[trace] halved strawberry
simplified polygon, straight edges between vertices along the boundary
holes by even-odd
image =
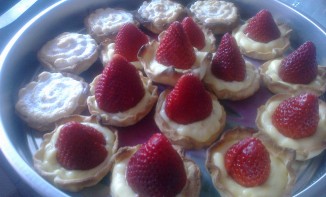
[[[184,74],[178,81],[176,85],[171,92],[167,95],[165,105],[165,110],[168,117],[172,120],[178,123],[183,124],[187,124],[202,120],[209,116],[212,111],[212,101],[211,97],[207,91],[205,90],[204,86],[198,77],[197,77],[192,74]]]
[[[161,133],[157,133],[152,136],[147,143],[144,143],[140,148],[130,159],[128,163],[126,176],[129,186],[140,196],[176,196],[182,190],[185,185],[187,177],[182,159],[165,136]]]
[[[250,19],[249,20],[247,27],[244,29],[244,33],[250,38],[256,41],[260,42],[267,43],[280,37],[281,34],[273,18],[273,17],[269,11],[265,9],[263,9]]]
[[[145,91],[139,74],[135,67],[131,64],[123,57],[116,54],[109,63],[104,69],[95,87],[95,98],[99,108],[107,112],[111,113],[115,113],[124,111],[129,109],[133,107],[144,97]]]
[[[231,146],[226,153],[224,157],[225,161],[224,163],[228,174],[238,183],[243,186],[248,187],[252,187],[260,185],[264,183],[268,178],[270,174],[270,159],[269,154],[267,150],[260,140],[257,138],[252,137],[248,137]]]
[[[245,79],[246,73],[246,67],[245,62],[242,56],[235,40],[229,33],[226,33],[222,38],[220,44],[214,57],[213,58],[211,68],[211,72],[218,78],[227,81],[242,81]]]
[[[56,157],[58,162],[65,168],[69,170],[86,170],[91,169],[95,167],[105,160],[108,153],[105,147],[106,143],[103,134],[98,131],[92,127],[84,125],[80,123],[76,122],[69,122],[62,127],[59,136],[55,145],[57,149],[57,153]]]
[[[318,97],[310,93],[304,93],[306,94],[301,94],[294,97],[290,97],[279,104],[272,116],[272,123],[278,130],[281,133],[285,136],[290,138],[297,139],[308,137],[315,133],[318,126],[319,118],[319,106]]]
[[[199,50],[201,50],[205,45],[205,36],[203,32],[200,28],[193,20],[191,17],[187,17],[183,19],[182,24],[183,28],[189,39],[191,44]]]
[[[282,60],[281,65],[279,71],[279,75],[282,80],[290,83],[303,84],[307,84],[311,82],[316,78],[318,70],[318,66],[316,60],[316,49],[313,43],[309,41],[303,44],[296,50]]]
[[[167,66],[172,66],[176,68],[183,69],[189,69],[194,63],[196,59],[195,53],[193,48],[182,26],[178,21],[172,23],[166,31],[165,34],[159,44],[156,55],[156,60],[160,63]]]
[[[115,54],[119,54],[125,57],[129,62],[136,61],[138,60],[137,57],[138,52],[141,47],[149,41],[147,36],[139,29],[133,24],[131,23],[127,23],[121,27],[116,37],[115,44]]]

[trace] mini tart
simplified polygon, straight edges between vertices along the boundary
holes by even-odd
[[[88,33],[99,43],[107,39],[111,40],[113,42],[119,30],[124,24],[128,23],[132,23],[138,26],[139,24],[134,18],[133,14],[127,11],[122,9],[104,8],[99,8],[94,11],[89,15],[85,18],[84,23],[86,27]]]
[[[166,90],[160,94],[156,107],[156,111],[154,117],[155,121],[161,132],[165,134],[173,144],[179,145],[186,149],[199,149],[208,146],[214,142],[218,137],[221,133],[224,128],[226,121],[226,114],[223,107],[220,104],[215,96],[211,94],[213,108],[211,113],[206,119],[188,124],[184,125],[175,122],[168,117],[165,111],[165,105],[166,97],[170,91]]]
[[[112,166],[112,159],[117,150],[118,142],[116,130],[106,127],[100,125],[97,120],[95,116],[88,117],[82,116],[73,116],[66,118],[59,121],[55,130],[50,133],[44,135],[44,139],[40,147],[37,151],[34,156],[34,166],[38,173],[58,187],[70,191],[78,191],[86,187],[92,186],[96,184],[111,170]],[[103,134],[106,141],[106,149],[108,152],[108,154],[104,161],[94,168],[87,170],[70,170],[66,169],[59,164],[56,158],[57,150],[55,146],[57,140],[62,127],[67,123],[72,122],[70,121],[75,121],[85,125],[90,126],[94,128]]]
[[[15,106],[15,108],[18,114],[30,127],[40,131],[48,131],[54,129],[56,121],[66,116],[81,113],[86,107],[86,100],[89,94],[89,88],[88,84],[84,82],[82,78],[71,74],[68,74],[43,72],[38,75],[37,80],[31,82],[21,89],[18,94],[18,100]]]
[[[246,21],[246,23],[239,27],[235,29],[232,33],[237,43],[242,54],[243,54],[249,57],[260,60],[269,60],[282,55],[285,51],[289,48],[290,44],[289,38],[292,31],[287,25],[283,24],[277,24],[278,28],[279,29],[281,34],[280,37],[267,43],[258,42],[250,38],[243,32],[246,27],[248,24]]]
[[[183,74],[188,73],[192,73],[197,76],[201,79],[203,79],[207,68],[210,63],[211,59],[211,53],[196,51],[195,49],[196,55],[196,60],[190,69],[186,69],[186,70],[174,68],[173,66],[169,66],[163,65],[156,61],[156,52],[160,42],[152,41],[142,47],[138,53],[138,57],[143,66],[145,72],[148,77],[155,82],[163,84],[168,85],[174,86],[178,80]]]
[[[128,184],[126,177],[126,171],[128,163],[133,154],[135,154],[140,147],[140,145],[132,147],[126,147],[120,148],[114,158],[114,162],[111,179],[111,184],[110,188],[112,197],[118,197],[116,196],[127,197],[137,197],[138,195],[132,189]],[[185,197],[192,196],[194,197],[199,196],[201,185],[200,174],[200,170],[198,166],[192,160],[186,159],[183,155],[182,151],[179,147],[175,147],[180,155],[183,161],[186,170],[187,180],[186,184],[181,192],[176,197]]]
[[[289,94],[277,94],[270,98],[265,105],[261,106],[258,110],[256,121],[257,126],[262,134],[269,136],[278,146],[295,150],[296,154],[296,160],[307,160],[316,156],[322,152],[326,147],[326,105],[324,101],[319,100],[319,115],[320,119],[318,125],[316,133],[312,136],[300,139],[293,139],[285,136],[278,131],[274,126],[272,122],[272,115],[281,102],[293,96]]]
[[[66,32],[59,35],[45,44],[38,53],[38,58],[42,65],[46,67],[52,71],[59,72],[67,72],[75,74],[79,74],[87,69],[97,60],[98,56],[98,46],[96,42],[90,35],[75,33]]]
[[[112,43],[108,40],[104,40],[100,45],[100,58],[102,63],[104,67],[112,60],[113,56],[115,53],[115,43]],[[139,62],[141,61],[136,61],[132,62],[129,63],[133,64],[137,69],[138,70],[142,70],[143,68],[141,63]]]
[[[307,84],[295,84],[286,82],[281,79],[279,75],[279,70],[282,60],[283,59],[274,59],[276,60],[271,60],[264,63],[260,68],[260,73],[265,84],[270,91],[276,94],[279,93],[294,93],[300,91],[308,91],[313,92],[317,95],[322,95],[326,90],[326,67],[318,66],[318,70],[317,77],[311,83]]]
[[[237,7],[233,3],[225,1],[213,0],[209,0],[205,1],[197,1],[193,3],[190,7],[190,13],[198,23],[211,30],[215,34],[223,34],[227,32],[231,31],[238,25],[239,21],[239,12]]]
[[[90,89],[91,95],[87,99],[87,103],[89,111],[92,115],[98,116],[101,120],[101,124],[123,127],[132,125],[136,123],[149,113],[152,108],[155,104],[158,98],[157,91],[157,86],[152,85],[152,81],[145,77],[139,72],[145,91],[144,97],[140,101],[137,105],[125,111],[116,113],[110,113],[100,109],[96,101],[95,96],[95,90],[96,84],[100,77],[100,75],[94,78],[93,82],[90,85]]]
[[[144,1],[137,11],[135,15],[135,16],[140,23],[142,25],[147,29],[152,32],[156,34],[158,34],[167,29],[171,23],[172,24],[175,21],[181,21],[187,14],[187,13],[185,9],[181,4],[168,0],[153,0],[149,2],[145,1]]]
[[[295,174],[292,165],[294,157],[294,153],[293,152],[276,146],[270,139],[254,134],[252,129],[237,127],[224,133],[219,141],[210,146],[207,152],[206,166],[211,175],[212,180],[214,185],[222,197],[225,196],[231,197],[232,196],[248,196],[252,197],[257,196],[272,197],[291,196],[291,191],[295,183]],[[224,156],[229,148],[234,144],[247,137],[252,137],[252,136],[260,139],[270,154],[271,166],[270,176],[262,185],[254,187],[244,187],[233,180],[228,174],[225,168],[224,161]]]
[[[212,90],[219,99],[240,100],[250,97],[252,95],[259,89],[260,85],[260,77],[258,71],[250,62],[246,61],[245,60],[246,68],[246,76],[244,80],[242,81],[231,81],[231,82],[220,79],[215,76],[211,71],[211,65],[208,66],[204,80],[205,84],[207,85],[210,90]]]

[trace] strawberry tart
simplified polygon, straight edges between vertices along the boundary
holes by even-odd
[[[128,23],[132,23],[138,26],[139,25],[138,21],[135,20],[133,14],[127,10],[110,8],[99,8],[94,11],[89,15],[85,18],[84,22],[86,27],[87,32],[99,43],[100,43],[105,40],[109,40],[113,42],[119,30],[124,24]]]
[[[240,17],[239,18],[239,13],[238,9],[232,2],[216,0],[206,0],[204,1],[197,1],[193,3],[190,7],[190,13],[198,23],[205,27],[209,29],[215,34],[223,34],[227,32],[231,31],[238,25]]]
[[[18,100],[15,107],[18,114],[30,127],[43,132],[52,130],[55,126],[55,122],[64,117],[69,115],[81,113],[87,107],[86,100],[89,94],[89,85],[80,77],[70,74],[42,72],[38,76],[36,81],[32,81],[20,90],[18,96]]]
[[[226,115],[224,110],[214,95],[205,90],[203,83],[197,77],[192,74],[185,74],[180,78],[175,87],[171,90],[168,89],[161,93],[156,108],[156,112],[154,117],[157,125],[160,129],[173,143],[181,146],[187,149],[197,149],[205,147],[209,145],[218,138],[224,128],[226,120]]]
[[[138,27],[131,23],[127,23],[120,28],[115,41],[114,43],[107,41],[102,42],[100,46],[101,46],[101,50],[100,57],[103,64],[103,66],[105,66],[111,61],[114,54],[118,54],[123,56],[132,64],[139,70],[142,70],[142,66],[138,59],[137,55],[139,50],[141,47],[149,42],[149,40],[148,36],[141,31]]]
[[[294,156],[294,152],[289,151],[276,146],[270,140],[258,135],[251,129],[236,127],[224,133],[220,140],[213,144],[207,151],[207,155],[206,166],[211,175],[212,180],[214,185],[222,197],[226,196],[259,197],[276,197],[291,196],[291,191],[295,182],[295,175],[292,166]]]
[[[183,5],[180,4],[176,2],[168,0],[151,0],[150,2],[146,1],[144,1],[137,11],[137,13],[135,16],[142,26],[143,26],[153,33],[158,34],[165,30],[166,29],[175,21],[180,21],[187,15],[186,10]]]
[[[289,37],[292,30],[285,24],[277,24],[274,20],[272,15],[268,10],[264,9],[257,13],[254,17],[250,18],[247,22],[234,30],[233,33],[241,52],[245,55],[252,58],[260,60],[269,60],[282,55],[289,47],[290,45]]]
[[[294,93],[300,91],[308,91],[313,92],[318,95],[320,95],[324,93],[326,89],[326,67],[318,66],[316,59],[316,50],[315,46],[311,41],[307,41],[294,51],[286,57],[282,59],[277,59],[268,61],[261,66],[260,71],[265,84],[271,92],[276,93]]]
[[[256,123],[259,129],[263,134],[268,136],[278,145],[282,147],[295,150],[296,154],[296,160],[306,160],[316,156],[322,152],[326,147],[326,104],[315,95],[310,93],[301,93],[296,95],[284,94],[278,94],[270,98],[267,103],[259,108]]]
[[[152,81],[145,77],[131,64],[121,55],[116,54],[105,68],[101,74],[94,78],[93,82],[90,85],[91,96],[88,97],[87,101],[88,109],[91,114],[99,116],[103,124],[118,126],[126,126],[133,125],[147,115],[155,104],[157,100],[157,87],[152,85]]]
[[[112,172],[110,189],[111,189],[111,197],[161,196],[170,196],[185,197],[192,196],[194,197],[199,196],[201,186],[200,177],[200,169],[194,162],[184,157],[181,153],[177,151],[177,147],[172,146],[168,140],[164,135],[157,133],[152,136],[148,141],[141,145],[130,147],[124,147],[119,150],[114,159],[114,164]]]
[[[234,39],[228,32],[222,38],[218,49],[213,58],[212,62],[208,68],[205,76],[204,81],[207,85],[216,95],[220,99],[240,100],[247,98],[255,93],[259,89],[260,85],[260,77],[257,69],[248,61],[244,60]]]
[[[88,69],[97,60],[98,56],[98,46],[96,42],[90,35],[75,33],[66,32],[59,35],[45,44],[38,53],[38,58],[42,65],[48,68],[52,71],[59,72],[67,72],[75,74],[79,74],[84,71]]]
[[[173,86],[183,74],[188,73],[192,73],[198,76],[202,79],[205,75],[206,69],[210,62],[211,57],[210,53],[195,50],[187,36],[181,23],[179,22],[175,22],[170,25],[168,29],[159,36],[159,42],[155,41],[151,41],[151,42],[142,47],[138,54],[141,62],[148,77],[155,82],[167,85]]]
[[[95,185],[111,170],[112,164],[112,158],[117,149],[117,144],[118,142],[116,132],[112,129],[103,126],[98,123],[95,116],[88,117],[82,116],[71,116],[58,122],[56,129],[52,132],[44,135],[44,139],[39,149],[34,156],[34,165],[36,170],[44,177],[58,187],[70,191],[79,191],[85,187],[89,187]]]

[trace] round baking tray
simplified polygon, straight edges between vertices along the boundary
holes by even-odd
[[[23,180],[42,196],[109,196],[109,176],[105,177],[100,183],[95,186],[76,193],[69,193],[59,190],[36,173],[33,167],[33,162],[32,157],[42,139],[42,135],[27,127],[18,117],[15,113],[14,106],[17,100],[17,94],[19,89],[33,78],[42,68],[39,63],[36,56],[37,52],[45,42],[59,34],[66,31],[70,32],[83,31],[83,20],[91,11],[97,8],[110,6],[115,7],[122,7],[135,10],[141,1],[115,0],[117,1],[101,0],[86,1],[70,0],[64,0],[56,3],[44,10],[22,27],[19,31],[11,40],[5,48],[0,59],[0,89],[1,95],[0,106],[0,129],[1,149],[9,162]],[[254,15],[260,10],[265,8],[269,10],[277,20],[287,23],[294,30],[290,41],[294,49],[305,41],[310,40],[316,44],[317,52],[317,61],[322,65],[326,65],[326,56],[321,54],[326,54],[326,32],[315,22],[286,5],[276,0],[265,1],[257,0],[235,0],[234,3],[239,6],[241,18],[245,19]],[[326,184],[326,152],[307,162],[302,163],[299,172],[296,185],[293,191],[293,196],[313,196],[322,195]],[[201,168],[202,176],[202,187],[201,196],[219,196],[212,184],[208,173],[204,166],[205,149],[198,151],[188,151],[187,155],[197,162]],[[267,99],[262,97],[269,94],[263,91],[257,95],[250,101],[258,105]],[[251,126],[252,122],[244,120],[238,120],[242,118],[234,111],[234,118],[231,112],[228,120],[237,120],[246,126]],[[228,101],[223,103],[228,109],[230,113],[237,104]],[[138,134],[138,138],[147,137],[148,136]],[[124,144],[129,144],[127,139]],[[230,122],[229,127],[234,126]]]

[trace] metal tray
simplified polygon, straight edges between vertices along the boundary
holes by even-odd
[[[141,0],[110,0],[79,1],[75,0],[62,0],[49,7],[31,20],[11,39],[1,55],[0,62],[0,89],[1,95],[0,106],[0,129],[1,149],[7,159],[23,180],[39,193],[44,196],[109,196],[110,175],[107,176],[97,185],[77,193],[67,193],[58,189],[37,174],[33,168],[32,156],[42,140],[42,135],[27,127],[16,115],[14,107],[17,100],[17,94],[19,89],[33,78],[42,69],[36,57],[36,53],[46,41],[65,31],[83,31],[83,19],[93,10],[100,7],[116,6],[134,9],[140,4]],[[317,50],[317,61],[322,65],[326,65],[326,52],[326,32],[315,22],[277,0],[264,1],[258,0],[234,0],[233,2],[240,7],[240,14],[243,19],[249,18],[265,7],[271,11],[275,18],[288,24],[294,29],[291,39],[292,47],[297,47],[305,41],[310,40],[316,44]],[[302,163],[293,193],[294,196],[313,196],[322,195],[326,184],[326,152],[309,161]],[[270,93],[263,89],[252,98],[244,102],[222,102],[228,109],[235,112],[228,115],[228,127],[241,124],[245,126],[254,126],[253,114],[250,119],[243,119],[244,114],[239,109],[238,105],[251,107],[251,111],[246,112],[255,114],[255,108],[266,101]],[[201,168],[202,176],[202,185],[201,196],[220,196],[212,184],[208,173],[204,166],[205,150],[188,151],[187,155],[197,162]],[[131,145],[143,141],[151,133],[138,134],[127,129],[120,133],[125,145]],[[95,68],[88,72],[99,72]]]

